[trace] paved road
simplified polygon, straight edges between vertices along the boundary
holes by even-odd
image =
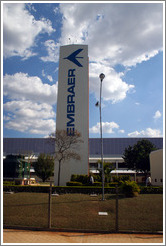
[[[159,234],[110,234],[88,233],[74,233],[64,232],[32,231],[18,230],[8,229],[4,229],[3,234],[3,243],[72,243],[125,243],[163,243],[163,236]]]

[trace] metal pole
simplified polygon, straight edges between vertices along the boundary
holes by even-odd
[[[119,215],[118,211],[119,207],[118,202],[118,185],[116,185],[116,216],[115,229],[117,233],[119,230]]]
[[[101,108],[101,102],[102,88],[102,80],[101,78],[100,89],[100,127],[101,141],[101,155],[102,169],[102,201],[104,201],[104,171],[103,156],[103,145],[102,130],[102,123]]]
[[[52,187],[52,181],[50,181],[49,194],[48,208],[48,228],[51,228],[51,201]]]

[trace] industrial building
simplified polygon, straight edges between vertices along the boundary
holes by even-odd
[[[104,161],[107,162],[113,163],[115,167],[115,171],[111,171],[116,175],[129,174],[135,176],[135,172],[128,170],[124,165],[123,154],[126,147],[132,146],[138,142],[139,140],[146,139],[150,141],[155,145],[157,149],[163,149],[163,138],[103,138],[103,147]],[[25,156],[33,161],[36,160],[39,154],[42,153],[53,155],[55,150],[55,146],[50,142],[48,138],[4,138],[3,143],[3,149],[4,159],[8,155],[18,155],[20,154]],[[101,157],[101,151],[100,138],[89,138],[89,172],[93,173],[97,173],[101,167],[99,161]],[[154,163],[152,169],[153,174],[157,171],[154,171],[154,165],[156,170],[160,169],[161,173],[162,168],[157,166],[159,162],[161,167],[163,165],[162,160]],[[162,176],[160,174],[160,182]],[[72,174],[78,174],[77,172]],[[137,174],[138,178],[140,176]],[[33,172],[33,169],[30,170]]]
[[[160,150],[152,151],[150,154],[150,161],[151,177],[151,184],[154,185],[160,186],[163,185],[163,149],[158,149]]]

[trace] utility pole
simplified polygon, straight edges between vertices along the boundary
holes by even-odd
[[[48,207],[48,228],[51,228],[51,202],[52,188],[52,181],[50,181],[49,194]]]
[[[101,82],[100,85],[100,128],[101,144],[101,154],[102,170],[102,201],[104,201],[104,170],[103,155],[103,144],[102,129],[102,120],[101,107],[102,91],[102,82],[105,77],[105,76],[102,72],[99,76]]]

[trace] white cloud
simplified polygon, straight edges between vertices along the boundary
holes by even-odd
[[[40,59],[45,62],[58,62],[59,58],[59,52],[60,44],[56,44],[54,40],[46,40],[44,44],[47,50],[48,54],[48,56],[42,57]]]
[[[162,48],[162,34],[163,30],[162,21],[162,3],[65,3],[60,4],[60,10],[63,15],[61,32],[61,37],[58,43],[51,39],[47,40],[44,44],[49,55],[39,58],[45,62],[58,62],[59,56],[59,46],[71,43],[77,43],[88,44],[89,49],[90,67],[90,91],[99,99],[99,75],[102,71],[106,76],[103,82],[103,99],[112,101],[114,103],[124,100],[128,94],[134,91],[134,85],[130,84],[123,80],[123,74],[117,72],[112,68],[119,63],[127,67],[132,66],[147,60],[156,55]],[[5,127],[22,131],[37,133],[49,134],[55,127],[54,117],[55,117],[52,106],[56,103],[57,97],[57,83],[52,85],[44,84],[40,78],[36,76],[30,76],[24,73],[18,73],[11,75],[6,74],[4,77],[4,95],[11,101],[4,104],[5,112]],[[33,48],[36,44],[38,34],[45,33],[51,34],[54,30],[50,21],[45,19],[35,20],[34,16],[27,11],[24,3],[3,3],[4,33],[3,32],[4,42],[4,55],[6,58],[12,56],[20,56],[24,59],[35,55]],[[161,135],[160,130],[148,128],[146,130],[138,131],[128,134],[128,136],[157,136]],[[103,122],[103,132],[112,134],[114,129],[120,128],[115,122]],[[89,130],[93,133],[99,132],[99,122]],[[43,70],[43,76],[52,82],[52,77]],[[154,116],[155,119],[161,117],[160,113],[158,110]],[[118,131],[122,133],[123,129]]]
[[[50,82],[53,82],[53,79],[51,75],[48,75],[47,78]]]
[[[156,55],[163,46],[162,42],[163,24],[162,26],[163,19],[162,15],[163,11],[163,7],[162,3],[87,3],[75,3],[70,4],[62,3],[60,6],[61,13],[63,14],[63,21],[61,41],[62,44],[69,44],[69,38],[72,43],[84,43],[89,45],[89,55],[91,61],[108,61],[111,67],[116,64],[121,64],[125,66],[132,66],[147,60]]]
[[[4,122],[5,121],[9,121],[10,119],[10,117],[5,115],[3,117]]]
[[[32,11],[37,12],[35,8],[32,3],[27,3],[26,5],[29,10]]]
[[[102,93],[104,100],[110,100],[114,103],[124,100],[129,92],[134,92],[134,85],[128,83],[122,79],[123,75],[124,74],[115,72],[113,67],[118,64],[124,65],[128,70],[130,66],[134,66],[138,63],[149,60],[149,59],[157,54],[163,48],[162,39],[163,28],[162,9],[162,3],[71,3],[62,3],[60,6],[60,10],[63,16],[60,43],[64,45],[65,44],[75,43],[88,44],[90,64],[89,68],[90,76],[90,92],[94,93],[97,98],[99,98],[99,87],[98,76],[101,72],[105,73],[106,77],[103,82],[103,93]]]
[[[161,117],[161,113],[158,109],[155,113],[156,114],[152,117],[155,119],[159,119]]]
[[[29,129],[30,133],[35,134],[49,135],[53,132],[55,132],[55,120],[51,119],[45,120],[40,119],[42,120],[37,121],[35,127],[32,127]]]
[[[45,77],[46,75],[44,70],[42,70],[42,76]]]
[[[48,135],[53,132],[55,132],[55,121],[52,119],[42,120],[44,119],[34,119],[32,122],[28,117],[26,118],[17,118],[7,122],[5,125],[6,128],[9,129],[15,130],[21,132],[31,133],[33,134]]]
[[[100,85],[99,76],[99,71],[102,71],[105,75],[105,77],[102,83],[102,89],[103,87],[102,96],[105,101],[106,100],[110,100],[114,103],[121,101],[126,97],[129,92],[133,91],[134,87],[134,85],[130,85],[123,81],[121,77],[121,73],[119,74],[112,68],[110,68],[107,64],[97,63],[90,63],[90,84],[90,92],[95,94],[95,95],[98,99],[99,97],[100,88],[99,90]]]
[[[5,116],[5,121],[4,125],[6,129],[11,129],[23,132],[39,134],[45,135],[55,131],[55,118],[55,113],[51,105],[45,103],[39,104],[41,103],[36,103],[29,101],[11,101],[4,104],[4,112],[7,112],[7,116]]]
[[[30,14],[26,9],[24,3],[3,3],[3,22],[4,30],[3,28],[4,48],[4,57],[16,56],[20,56],[24,59],[26,59],[31,56],[36,55],[36,53],[33,53],[32,48],[35,44],[36,38],[40,33],[46,33],[51,34],[54,30],[50,21],[43,18],[40,20],[35,20],[34,16]]]
[[[46,78],[51,82],[53,82],[53,77],[50,75],[46,75],[48,74],[44,72],[46,71],[42,70],[42,76]]]
[[[36,102],[44,103],[55,104],[57,100],[57,84],[50,85],[48,84],[44,84],[39,77],[35,76],[31,77],[24,73],[17,73],[13,75],[8,75],[7,73],[4,77],[3,83],[4,95],[8,97],[9,99],[18,100],[30,100]]]
[[[54,8],[54,12],[55,14],[59,13],[59,7],[55,7],[57,8]]]
[[[113,129],[115,129],[119,128],[119,125],[117,123],[113,122],[102,122],[102,129],[103,133],[107,133],[111,134],[114,133]],[[99,121],[96,125],[89,129],[90,133],[100,133],[100,125]]]
[[[6,128],[15,130],[23,132],[47,135],[54,131],[55,131],[55,114],[53,106],[56,102],[57,96],[57,84],[52,85],[52,86],[48,84],[44,84],[39,77],[35,76],[36,77],[31,77],[27,74],[21,73],[17,73],[13,75],[4,75],[4,95],[11,101],[6,102],[4,105],[5,122],[4,127]]]
[[[10,101],[5,103],[4,106],[4,110],[10,112],[16,116],[14,117],[27,117],[31,119],[41,119],[39,118],[46,119],[55,117],[55,113],[53,110],[52,106],[46,103],[35,103],[31,101],[27,101]],[[8,121],[10,119],[9,117]]]
[[[146,130],[141,130],[140,132],[138,131],[133,132],[128,134],[129,137],[162,137],[161,131],[158,129],[146,128]]]
[[[126,131],[122,130],[117,131],[122,134],[125,133],[125,132]]]

